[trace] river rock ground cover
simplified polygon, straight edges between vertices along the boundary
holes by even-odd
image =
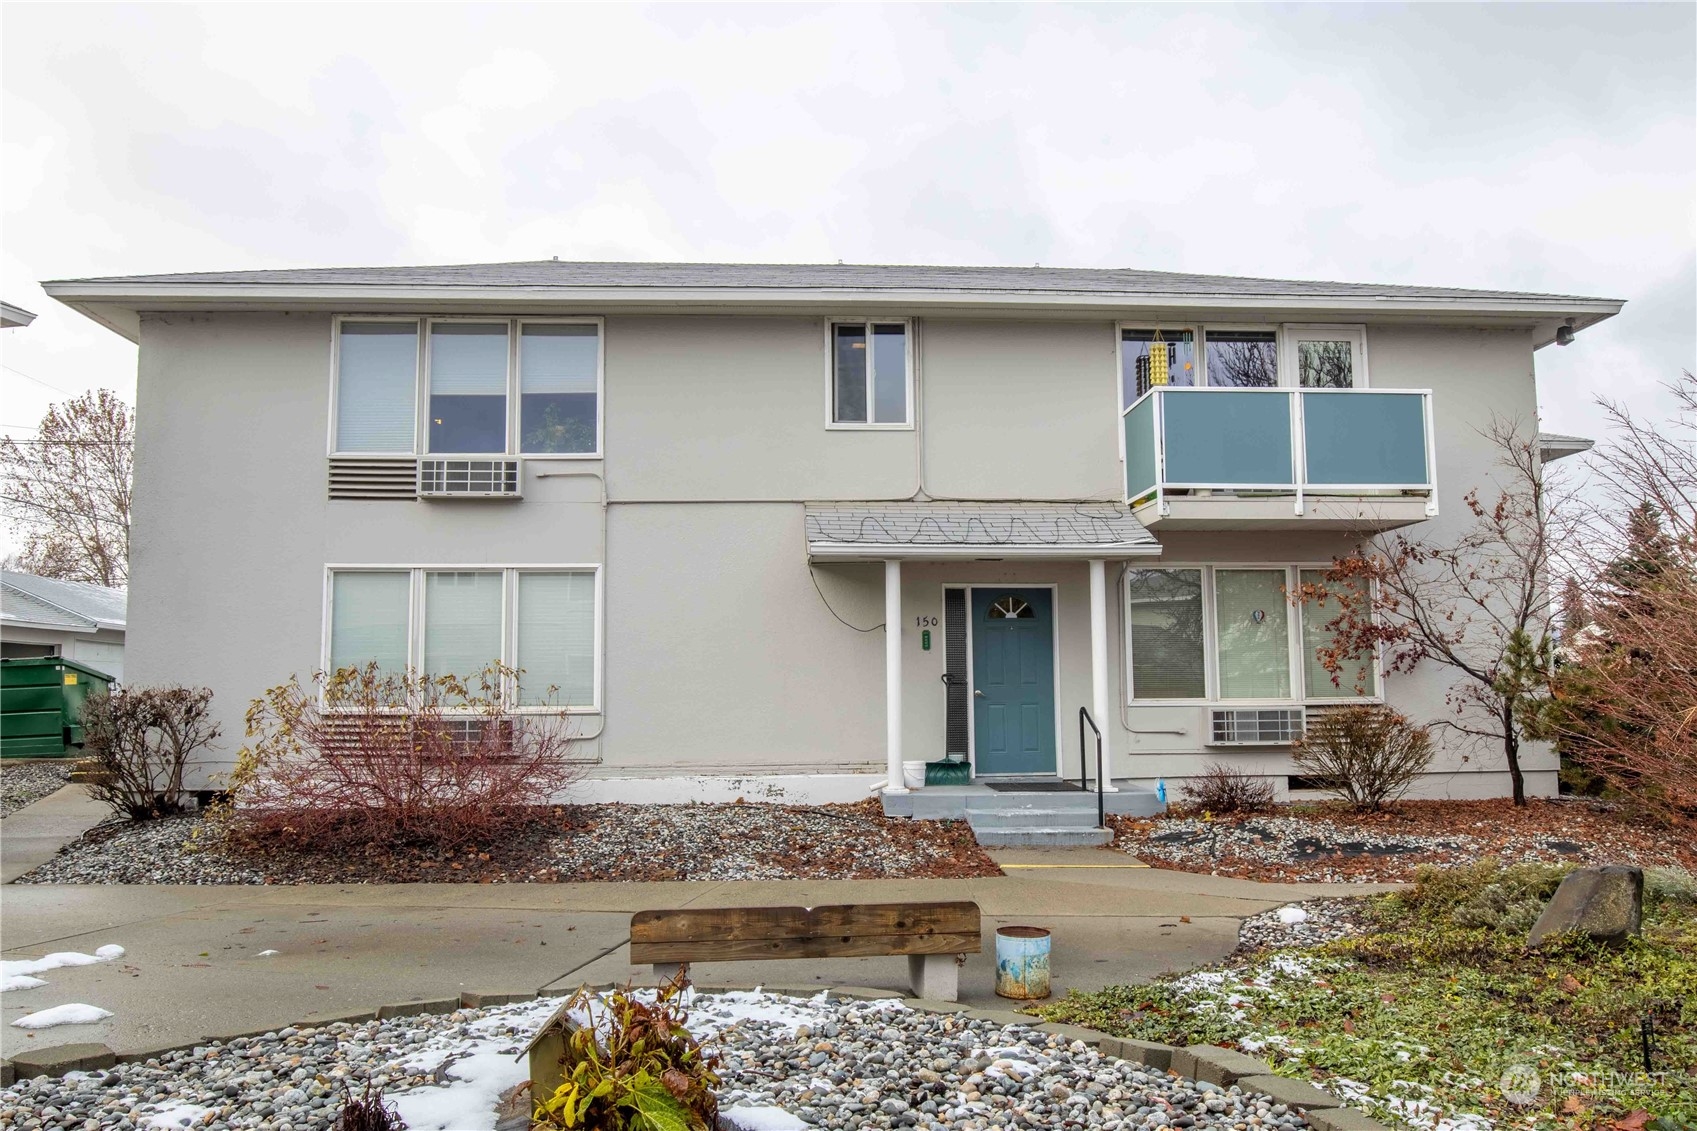
[[[1487,1131],[1491,1128],[1635,1129],[1651,1116],[1697,1122],[1697,884],[1688,873],[1670,870],[1648,873],[1644,935],[1616,951],[1569,939],[1540,951],[1524,946],[1527,930],[1569,866],[1485,863],[1424,871],[1411,891],[1353,901],[1353,910],[1326,900],[1277,910],[1244,923],[1239,951],[1220,965],[1137,985],[1069,996],[1042,1009],[1043,1016],[1135,1038],[1178,1044],[1217,1043],[1270,1059],[1280,1074],[1308,1080],[1385,1122],[1441,1131]],[[1643,1072],[1642,1021],[1652,1020],[1651,1073]]]
[[[66,783],[72,768],[70,760],[42,761],[0,762],[0,819],[56,791]]]
[[[1357,813],[1340,804],[1305,802],[1279,806],[1272,813],[1211,815],[1177,810],[1170,816],[1155,818],[1115,817],[1114,847],[1156,867],[1267,881],[1296,882],[1407,882],[1421,865],[1465,864],[1489,857],[1509,862],[1617,863],[1697,869],[1697,825],[1660,828],[1642,823],[1612,804],[1586,799],[1533,799],[1523,808],[1501,799],[1475,801],[1406,801],[1383,813]]]
[[[598,805],[542,809],[518,834],[506,834],[486,846],[456,851],[382,844],[363,852],[249,848],[223,838],[216,821],[196,815],[141,823],[114,820],[96,827],[17,883],[240,884],[450,882],[555,882],[676,880],[926,878],[998,875],[1001,871],[978,846],[965,822],[914,821],[886,818],[875,799],[851,805],[787,806],[770,804]]]
[[[1003,1127],[1100,1128],[1104,1131],[1293,1131],[1306,1125],[1300,1114],[1264,1096],[1197,1082],[1103,1056],[1087,1046],[1027,1027],[907,1009],[901,1003],[790,997],[756,992],[694,995],[689,1027],[720,1060],[719,1106],[745,1125],[795,1126],[772,1118],[782,1111],[805,1126],[840,1131],[900,1129],[982,1131]],[[519,1051],[559,1000],[539,1001],[433,1016],[296,1028],[205,1046],[105,1071],[22,1081],[0,1092],[0,1126],[28,1131],[49,1128],[103,1131],[188,1127],[207,1131],[262,1127],[274,1131],[322,1131],[332,1125],[346,1084],[377,1083],[413,1131],[492,1129],[498,1103],[527,1073]]]

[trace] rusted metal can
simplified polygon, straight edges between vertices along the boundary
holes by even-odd
[[[1050,966],[1051,932],[1043,928],[1027,926],[999,927],[996,932],[997,960],[996,995],[1009,999],[1030,1000],[1046,998],[1050,993]]]

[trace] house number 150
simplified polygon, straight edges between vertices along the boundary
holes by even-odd
[[[940,622],[938,617],[934,616],[917,616],[915,619],[916,627],[924,628],[929,627],[937,627]]]

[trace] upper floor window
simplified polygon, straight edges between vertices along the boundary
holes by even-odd
[[[1210,326],[1178,328],[1121,326],[1120,333],[1122,408],[1127,407],[1152,388],[1161,386],[1235,388],[1295,387],[1329,389],[1364,387],[1366,383],[1365,327],[1286,325],[1276,327]]]
[[[857,321],[834,321],[829,324],[831,363],[831,425],[850,427],[911,427],[912,362],[909,344],[909,326],[907,322]]]
[[[383,455],[443,454],[596,457],[600,455],[602,363],[601,330],[599,320],[465,319],[349,319],[338,320],[336,338],[333,453]]]

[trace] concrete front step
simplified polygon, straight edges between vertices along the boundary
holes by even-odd
[[[1041,808],[998,809],[982,810],[973,805],[967,809],[966,818],[974,829],[1050,827],[1095,829],[1097,825],[1097,814],[1094,807],[1057,809]]]
[[[1112,841],[1112,830],[1092,828],[1023,827],[979,828],[975,826],[973,830],[978,843],[984,847],[1099,847]]]

